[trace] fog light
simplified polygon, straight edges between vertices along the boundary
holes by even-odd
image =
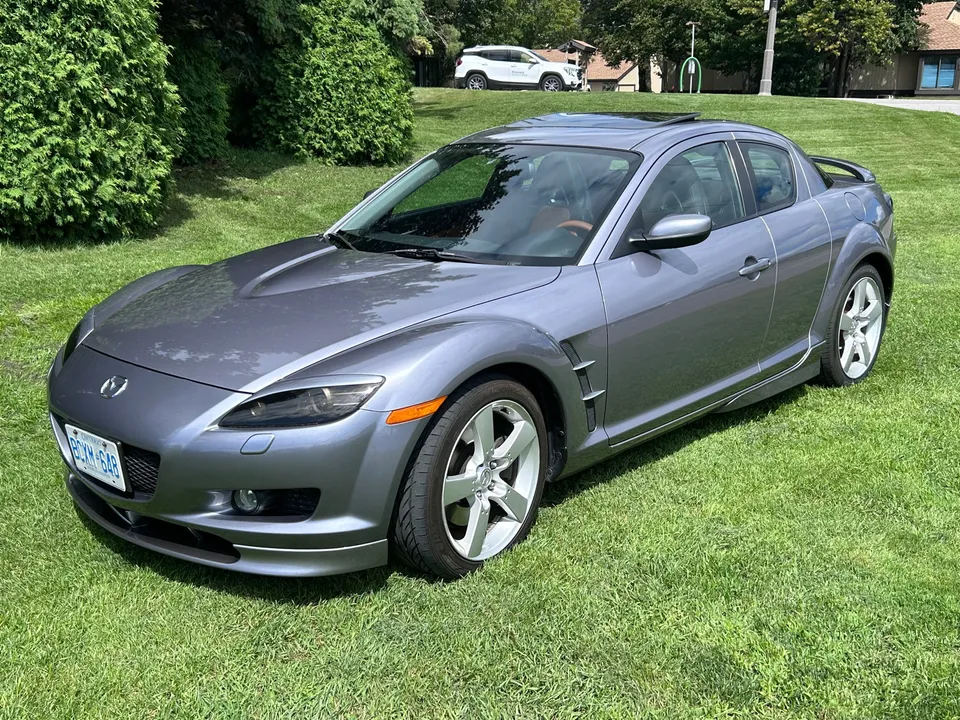
[[[232,499],[234,507],[239,511],[246,514],[254,514],[260,511],[263,505],[263,499],[260,494],[253,490],[248,489],[234,490]]]

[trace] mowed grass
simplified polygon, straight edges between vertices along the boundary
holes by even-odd
[[[460,583],[434,583],[392,567],[336,578],[290,581],[249,577],[189,565],[127,545],[79,520],[62,485],[62,467],[45,419],[44,373],[57,348],[84,310],[135,277],[165,266],[209,261],[323,229],[394,171],[381,168],[335,168],[263,153],[237,152],[221,165],[185,172],[160,231],[123,243],[53,248],[0,245],[0,718],[624,717],[949,718],[960,716],[960,238],[960,117],[851,103],[782,98],[613,94],[472,93],[436,90],[416,93],[416,154],[496,123],[557,110],[690,110],[767,125],[796,139],[810,152],[848,158],[872,168],[895,199],[900,241],[894,306],[878,365],[867,382],[846,391],[804,387],[753,408],[705,419],[548,489],[538,524],[525,544]]]

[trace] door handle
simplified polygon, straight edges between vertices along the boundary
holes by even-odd
[[[752,256],[745,259],[745,265],[739,271],[739,275],[751,279],[755,279],[762,271],[767,269],[771,266],[771,262],[769,258],[762,258],[758,260]]]

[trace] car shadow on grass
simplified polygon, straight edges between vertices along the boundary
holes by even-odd
[[[540,507],[551,507],[561,504],[570,498],[592,487],[612,480],[621,475],[638,469],[678,452],[688,445],[715,433],[740,425],[753,422],[798,399],[806,392],[805,385],[800,385],[752,405],[730,412],[706,415],[692,422],[650,440],[574,475],[554,483],[548,484],[544,491]]]
[[[413,107],[415,115],[419,118],[446,120],[451,120],[466,116],[470,116],[475,107],[479,103],[470,103],[465,101],[454,106],[436,102],[414,100]]]
[[[133,565],[147,569],[171,581],[268,602],[307,606],[335,598],[370,595],[385,587],[391,576],[398,575],[433,584],[441,584],[438,580],[413,571],[393,559],[387,566],[329,577],[307,578],[286,578],[257,576],[195,564],[139,547],[117,537],[76,509],[77,515],[88,529],[101,543]],[[678,452],[688,445],[710,435],[738,425],[753,422],[800,398],[805,391],[804,386],[799,386],[751,406],[728,413],[708,415],[683,427],[660,436],[562,481],[546,486],[541,504],[542,508],[556,506],[584,491]]]

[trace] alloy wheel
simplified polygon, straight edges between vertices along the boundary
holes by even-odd
[[[486,405],[474,415],[461,432],[447,463],[442,495],[442,503],[447,537],[458,554],[472,561],[481,561],[496,555],[509,546],[519,532],[533,506],[531,499],[536,492],[540,467],[540,443],[536,426],[529,412],[520,404],[511,400],[497,400]]]
[[[482,76],[477,75],[473,75],[468,79],[467,84],[468,88],[472,90],[481,90],[485,89],[486,83]]]
[[[542,84],[542,90],[550,92],[557,92],[561,90],[561,83],[559,79],[555,77],[549,77],[545,78]]]
[[[839,322],[838,341],[840,364],[845,375],[852,379],[860,378],[870,369],[879,346],[883,324],[883,305],[882,292],[872,277],[863,277],[852,287],[844,303]]]

